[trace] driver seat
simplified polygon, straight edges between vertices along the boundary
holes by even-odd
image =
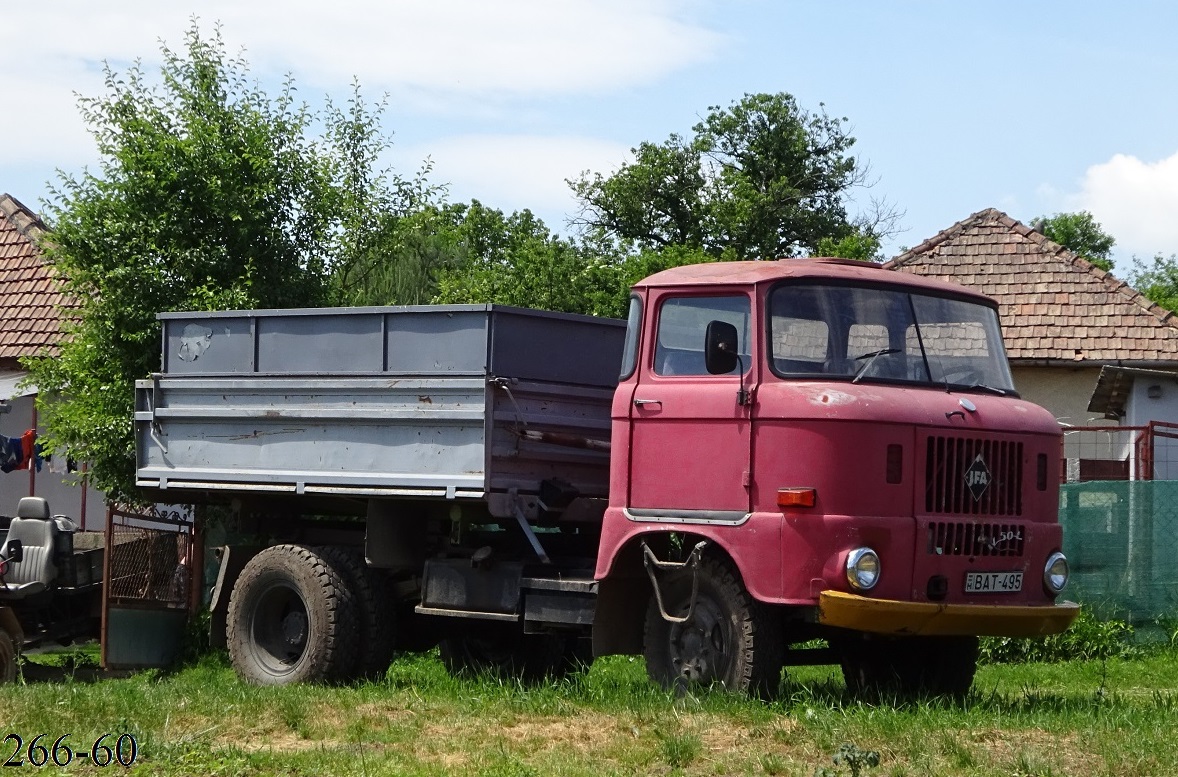
[[[9,547],[14,540],[19,540],[22,545],[23,556],[21,562],[8,562],[0,592],[0,598],[21,599],[45,591],[58,575],[54,560],[56,546],[57,524],[52,520],[46,499],[38,497],[23,497],[18,504],[17,515],[11,522],[8,535],[0,554],[7,560],[9,553]]]

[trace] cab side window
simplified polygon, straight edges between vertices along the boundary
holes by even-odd
[[[749,369],[751,362],[749,355],[750,305],[747,296],[714,296],[710,297],[676,297],[665,300],[660,307],[655,354],[654,372],[660,376],[707,376],[704,355],[705,334],[708,324],[715,319],[734,325],[738,334],[738,348],[745,370]],[[728,374],[737,374],[738,367]]]

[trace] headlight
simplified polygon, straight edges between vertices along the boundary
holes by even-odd
[[[880,573],[880,559],[874,550],[865,547],[853,550],[848,554],[846,564],[847,581],[853,589],[864,591],[869,590],[875,586],[878,581]]]
[[[1066,586],[1069,576],[1069,567],[1066,557],[1060,552],[1055,552],[1048,558],[1044,570],[1044,584],[1047,591],[1053,595],[1059,594]]]

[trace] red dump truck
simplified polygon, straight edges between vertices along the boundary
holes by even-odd
[[[813,259],[705,264],[662,271],[634,286],[627,322],[484,305],[163,314],[163,371],[137,383],[137,482],[154,501],[201,504],[227,538],[211,603],[214,627],[240,676],[257,684],[346,679],[383,673],[394,649],[438,646],[448,667],[547,674],[604,654],[643,654],[652,679],[667,686],[690,681],[757,693],[775,690],[785,665],[840,664],[850,688],[965,694],[973,680],[979,635],[1044,635],[1066,630],[1079,608],[1058,598],[1069,577],[1057,516],[1060,429],[1048,412],[1017,397],[992,300],[960,287],[843,260]]]

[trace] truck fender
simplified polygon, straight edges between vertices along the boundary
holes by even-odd
[[[229,601],[232,590],[245,565],[258,553],[266,547],[262,545],[228,545],[218,547],[215,552],[219,559],[219,566],[210,601],[210,643],[213,648],[227,648],[227,637],[226,632]]]
[[[641,654],[643,650],[643,635],[647,606],[653,591],[642,560],[642,543],[646,542],[659,559],[668,559],[671,535],[675,533],[682,534],[684,547],[689,548],[701,540],[707,539],[710,545],[704,552],[705,556],[719,557],[732,564],[743,584],[743,574],[729,550],[719,538],[709,532],[692,532],[679,528],[672,530],[662,527],[653,527],[629,536],[610,563],[608,576],[599,580],[598,599],[593,627],[594,656],[617,654]]]

